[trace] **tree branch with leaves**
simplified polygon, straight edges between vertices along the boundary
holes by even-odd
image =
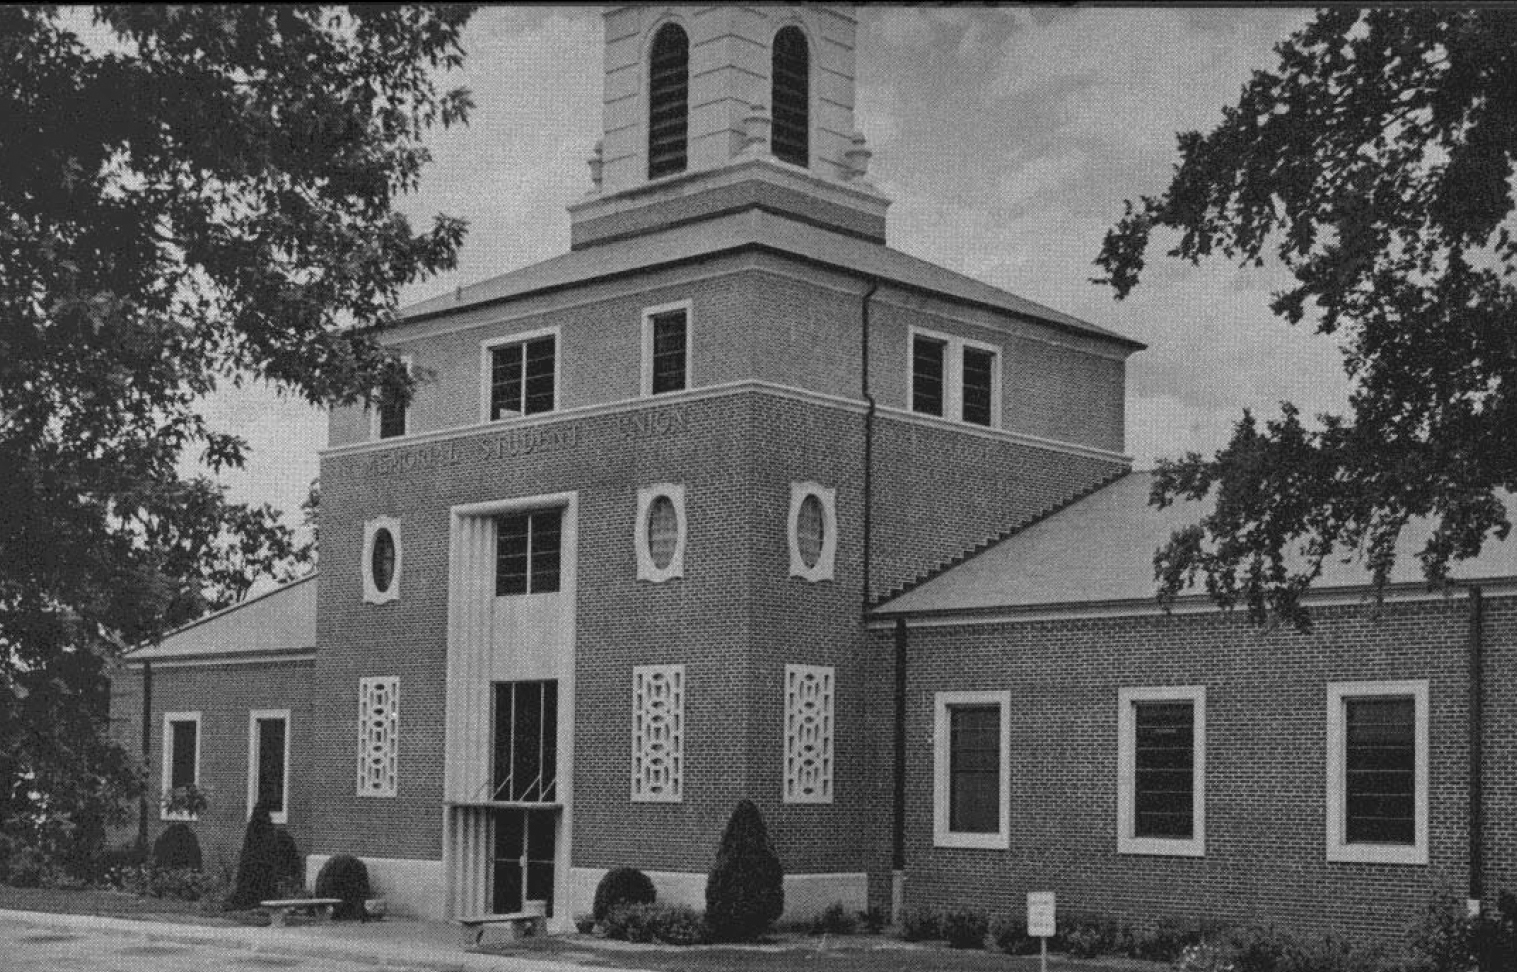
[[[1137,286],[1155,230],[1179,234],[1169,255],[1195,263],[1215,255],[1247,267],[1278,260],[1294,283],[1273,298],[1271,311],[1293,326],[1311,320],[1319,332],[1339,337],[1352,387],[1347,416],[1323,415],[1309,428],[1290,404],[1263,426],[1245,413],[1227,446],[1210,458],[1194,453],[1159,463],[1152,503],[1213,497],[1214,509],[1155,554],[1161,602],[1199,583],[1222,605],[1244,604],[1255,621],[1272,616],[1306,624],[1302,598],[1330,558],[1361,558],[1377,590],[1383,590],[1395,563],[1397,540],[1410,520],[1427,517],[1433,532],[1416,556],[1430,585],[1446,582],[1452,562],[1475,556],[1489,538],[1504,539],[1511,529],[1502,495],[1517,486],[1517,242],[1513,233],[1513,167],[1517,131],[1517,12],[1499,7],[1461,10],[1431,7],[1329,8],[1276,48],[1277,67],[1256,73],[1213,131],[1179,135],[1180,160],[1164,193],[1129,203],[1095,260],[1119,300]]]

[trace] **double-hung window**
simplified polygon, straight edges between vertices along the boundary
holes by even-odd
[[[1426,680],[1373,682],[1328,683],[1327,768],[1327,856],[1329,861],[1426,864],[1428,859],[1429,686]]]
[[[1118,853],[1196,856],[1204,855],[1205,690],[1203,686],[1152,688],[1129,688],[1119,690],[1118,789]]]
[[[382,390],[376,400],[373,409],[373,438],[384,439],[402,436],[408,432],[409,405],[388,390]],[[402,361],[408,373],[412,370],[412,360],[409,355],[404,355]]]
[[[690,385],[689,361],[691,302],[683,302],[645,309],[642,318],[642,395],[649,396],[685,390]]]
[[[936,695],[934,744],[934,842],[936,846],[1003,849],[1009,846],[1009,718],[1010,696],[1009,692],[943,692]]]
[[[987,427],[1000,425],[1000,355],[994,346],[950,335],[917,329],[911,329],[910,382],[911,410],[916,413],[941,417]]]
[[[556,331],[485,343],[486,421],[494,421],[553,411],[557,407],[558,337]]]
[[[503,596],[559,592],[560,588],[562,529],[562,507],[555,507],[504,514],[497,519],[496,595]]]
[[[200,737],[201,714],[197,712],[169,712],[164,714],[162,744],[163,748],[162,787],[166,803],[178,791],[199,787]],[[168,820],[195,820],[193,813],[170,811],[165,807],[161,818]]]
[[[269,809],[271,821],[276,824],[284,824],[288,821],[287,788],[289,761],[289,732],[290,714],[288,709],[276,710],[253,710],[249,717],[249,750],[248,811],[250,815],[256,804],[263,803]]]

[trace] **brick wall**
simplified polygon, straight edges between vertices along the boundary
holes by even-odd
[[[258,709],[289,709],[290,767],[287,781],[288,829],[302,854],[311,853],[313,836],[311,714],[311,661],[285,661],[267,663],[182,667],[155,666],[152,675],[152,706],[147,771],[150,843],[166,827],[157,805],[162,780],[163,712],[200,712],[200,787],[208,792],[209,807],[190,825],[198,837],[206,866],[235,866],[248,817],[249,712]],[[135,756],[141,754],[142,668],[135,666],[118,670],[112,680],[111,724],[113,738]],[[131,842],[137,833],[134,813],[133,822],[115,835],[118,841]]]
[[[959,906],[1013,910],[1027,890],[1055,890],[1062,912],[1133,918],[1262,920],[1301,932],[1399,938],[1440,888],[1462,895],[1467,887],[1467,605],[1457,599],[1387,604],[1377,617],[1363,607],[1318,607],[1313,632],[1253,629],[1244,619],[1212,613],[911,629],[907,789],[907,906]],[[1326,684],[1332,680],[1428,679],[1430,683],[1430,860],[1427,866],[1328,863],[1325,852]],[[1205,857],[1193,859],[1116,854],[1117,694],[1120,687],[1205,685],[1207,723]],[[933,694],[952,690],[1011,690],[1011,847],[1009,851],[933,847]],[[1486,631],[1489,662],[1487,755],[1489,889],[1517,886],[1513,854],[1513,667],[1517,662],[1517,601],[1490,601]],[[890,632],[871,634],[876,654],[890,651]]]

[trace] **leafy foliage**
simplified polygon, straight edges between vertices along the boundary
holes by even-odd
[[[1215,494],[1215,510],[1173,538],[1155,557],[1162,602],[1200,581],[1221,605],[1245,604],[1255,621],[1275,614],[1303,625],[1309,620],[1299,601],[1330,557],[1362,557],[1378,590],[1383,589],[1396,559],[1396,541],[1409,520],[1428,516],[1434,527],[1417,555],[1429,583],[1444,582],[1452,561],[1474,556],[1488,537],[1506,538],[1511,526],[1497,490],[1517,488],[1517,294],[1512,182],[1517,136],[1517,12],[1505,8],[1457,9],[1428,6],[1327,9],[1277,48],[1278,66],[1255,74],[1214,131],[1179,135],[1180,162],[1166,191],[1133,204],[1107,236],[1097,262],[1120,299],[1138,283],[1152,233],[1161,228],[1179,233],[1170,255],[1196,262],[1212,255],[1256,267],[1272,253],[1295,279],[1273,302],[1272,311],[1294,325],[1314,316],[1317,331],[1338,336],[1353,385],[1349,416],[1319,416],[1319,427],[1308,428],[1291,405],[1262,426],[1245,412],[1228,446],[1209,459],[1194,453],[1160,465],[1151,500],[1157,505]]]
[[[350,855],[338,854],[328,859],[318,873],[314,890],[314,897],[340,899],[343,903],[333,909],[333,917],[342,920],[362,920],[366,918],[365,902],[370,896],[370,886],[366,865],[359,859]]]
[[[465,6],[119,6],[82,8],[0,7],[0,156],[8,161],[0,189],[0,602],[0,738],[17,741],[0,754],[0,828],[42,847],[58,837],[33,830],[103,820],[134,785],[127,755],[105,740],[105,658],[245,594],[259,576],[292,577],[308,560],[274,509],[232,503],[209,478],[181,476],[182,461],[200,459],[213,473],[243,463],[244,442],[207,426],[197,402],[220,386],[259,380],[316,403],[348,403],[410,392],[404,367],[373,340],[372,329],[392,316],[401,287],[454,264],[464,224],[444,216],[419,232],[394,208],[399,195],[414,190],[428,156],[421,139],[431,128],[464,122],[470,105],[466,91],[438,91],[432,75],[462,63],[458,36],[471,11]]]
[[[628,867],[617,867],[606,872],[598,883],[593,897],[592,914],[595,921],[604,921],[612,908],[626,904],[652,904],[656,899],[656,890],[651,880],[639,869]]]
[[[201,848],[197,837],[192,829],[184,823],[172,823],[156,839],[153,846],[152,862],[155,867],[166,870],[201,870],[203,861]]]
[[[711,940],[711,934],[702,915],[688,906],[672,904],[639,902],[614,905],[608,912],[603,921],[606,938],[641,943],[660,942],[679,946],[703,944]]]
[[[714,937],[720,940],[746,940],[758,937],[783,913],[783,867],[769,840],[761,814],[753,801],[743,799],[737,804],[725,830],[706,887],[706,919]]]
[[[268,805],[260,801],[254,808],[246,827],[238,861],[235,881],[227,902],[228,907],[234,909],[254,908],[261,901],[275,898],[279,895],[282,866],[277,831],[271,821]]]

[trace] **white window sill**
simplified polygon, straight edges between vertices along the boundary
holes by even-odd
[[[186,812],[175,812],[161,811],[160,820],[167,822],[198,822],[198,815],[191,814]]]
[[[1118,854],[1159,856],[1205,857],[1204,839],[1199,838],[1187,839],[1118,837]]]
[[[1009,848],[1009,836],[1005,833],[986,833],[940,832],[934,834],[934,846],[946,848],[958,848],[1003,850]]]
[[[1427,865],[1429,860],[1426,846],[1407,845],[1345,844],[1333,843],[1328,846],[1327,861],[1337,863],[1370,863],[1416,865]]]

